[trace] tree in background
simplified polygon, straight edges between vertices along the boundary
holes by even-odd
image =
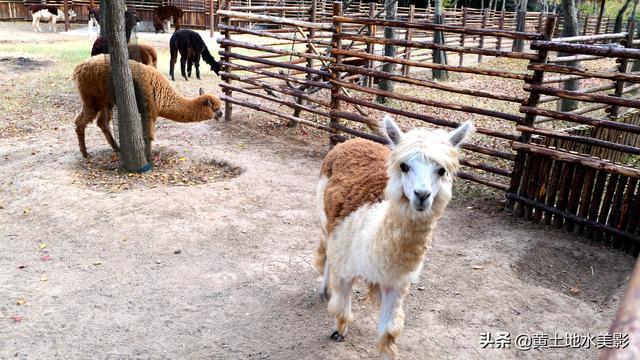
[[[397,0],[385,0],[385,20],[396,20],[398,4]],[[393,91],[394,84],[392,80],[384,79],[380,79],[378,86],[379,90],[389,91]],[[384,46],[384,56],[395,57],[396,55],[396,45],[386,44]],[[395,39],[395,31],[393,27],[384,27],[384,37],[387,39]],[[395,63],[385,62],[382,68],[382,72],[395,73]],[[386,97],[377,95],[376,100],[378,103],[382,103],[386,102]]]
[[[520,32],[524,32],[525,29],[526,13],[528,2],[527,0],[520,0],[516,16],[516,31]],[[524,48],[524,41],[521,39],[514,39],[512,47],[512,51],[517,52],[523,52]]]
[[[442,24],[444,23],[442,0],[435,0],[434,9],[434,24]],[[433,50],[433,62],[439,64],[447,64],[447,56],[445,51],[439,50]],[[448,80],[448,72],[445,70],[432,69],[433,79],[445,81]],[[435,31],[433,41],[436,44],[445,44],[445,38],[444,33],[440,31]]]
[[[105,23],[101,28],[106,28],[106,35],[108,42],[110,56],[112,80],[111,87],[117,109],[119,143],[120,147],[120,159],[126,171],[133,172],[147,172],[151,167],[147,160],[146,148],[143,139],[143,124],[138,108],[128,55],[127,43],[125,35],[125,24],[124,13],[126,8],[124,0],[111,0],[109,1],[101,1],[101,5],[104,5]]]
[[[564,22],[562,34],[562,37],[570,37],[579,35],[579,26],[577,10],[575,0],[562,0],[561,7],[561,15],[563,16]],[[562,99],[559,103],[560,111],[571,111],[578,108],[578,103],[576,100],[568,99]],[[579,89],[579,80],[578,79],[565,81],[563,86],[565,90],[575,91]],[[568,62],[566,66],[578,67],[580,63],[578,62]],[[558,56],[567,56],[571,54],[561,53]]]

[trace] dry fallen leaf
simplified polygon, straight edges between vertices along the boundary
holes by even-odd
[[[23,213],[24,215],[28,215],[30,211],[29,208],[24,208]]]
[[[569,289],[570,292],[574,294],[579,294],[581,291],[581,289],[577,287],[573,287]]]
[[[44,249],[48,247],[48,244],[46,243],[40,243],[39,246],[40,249]]]
[[[41,275],[40,281],[46,282],[47,280],[48,282],[48,277],[43,275],[42,277]]]
[[[485,269],[483,267],[478,265],[474,265],[473,268],[473,270],[481,270]]]
[[[21,306],[25,304],[26,302],[27,301],[23,298],[19,298],[16,302],[17,305]]]

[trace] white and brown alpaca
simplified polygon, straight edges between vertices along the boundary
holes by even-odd
[[[66,14],[56,6],[44,5],[33,5],[29,8],[32,15],[32,24],[34,31],[43,32],[39,25],[40,22],[49,22],[49,32],[57,32],[55,27],[56,23],[59,19],[65,21],[67,15],[69,16],[69,20],[72,21],[76,18],[77,14],[73,9],[69,9],[67,14]]]
[[[342,342],[353,319],[351,308],[351,291],[353,281],[358,278],[369,284],[370,296],[381,303],[377,346],[385,359],[397,359],[396,340],[404,328],[403,297],[408,292],[410,283],[419,275],[426,252],[431,243],[433,231],[451,197],[453,175],[459,169],[458,154],[460,145],[473,130],[473,125],[468,121],[452,132],[415,129],[404,133],[388,115],[383,121],[381,128],[389,143],[389,147],[365,139],[354,139],[338,145],[328,153],[323,163],[317,194],[323,236],[317,252],[316,266],[323,275],[320,293],[328,297],[327,286],[330,290],[329,312],[336,317],[336,329],[330,338]]]

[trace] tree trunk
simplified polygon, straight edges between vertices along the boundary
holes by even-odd
[[[601,1],[601,5],[597,20],[596,24],[595,33],[595,34],[599,34],[605,7],[605,0],[599,0]]]
[[[435,0],[434,17],[434,24],[443,24],[444,22],[442,4],[442,0]],[[447,64],[447,56],[445,51],[439,50],[433,50],[433,62],[439,64]],[[444,81],[448,80],[448,72],[445,70],[432,69],[433,79],[438,80]],[[444,33],[440,31],[436,31],[434,34],[433,42],[437,44],[445,44],[445,37]]]
[[[110,55],[113,94],[115,98],[115,102],[117,109],[120,150],[120,158],[127,172],[144,172],[150,170],[150,166],[147,160],[143,138],[143,127],[140,115],[138,111],[131,69],[129,63],[127,45],[125,34],[125,22],[124,18],[125,6],[124,0],[111,0],[106,2],[105,17],[105,24],[109,24],[107,31],[107,37]]]
[[[615,21],[613,33],[618,33],[622,31],[622,25],[624,17],[624,14],[626,11],[631,2],[631,0],[626,0],[624,4],[618,12]]]
[[[107,25],[105,20],[106,4],[107,0],[99,0],[100,6],[99,10],[99,14],[100,20],[99,18],[100,30],[100,36],[105,37],[106,37],[106,33]]]
[[[520,2],[517,10],[516,19],[516,31],[520,32],[524,32],[525,28],[527,3],[527,0],[520,0]],[[517,52],[524,52],[524,41],[521,39],[514,39],[512,47],[512,51]]]
[[[563,28],[562,37],[570,37],[579,35],[579,26],[577,9],[575,0],[562,0],[561,9],[564,20],[564,24]],[[574,110],[578,108],[578,101],[570,99],[561,99],[559,103],[559,111],[565,112]],[[569,80],[564,82],[563,86],[565,90],[575,91],[579,89],[579,80]],[[575,67],[579,67],[580,62],[570,62],[565,65]],[[572,54],[560,53],[559,56],[567,56]]]
[[[398,6],[397,1],[391,0],[385,0],[385,20],[396,20],[397,8]],[[386,79],[380,79],[378,86],[379,90],[392,91],[394,86],[393,81]],[[396,46],[389,44],[385,44],[384,49],[384,56],[396,57]],[[383,72],[391,73],[395,73],[395,63],[384,62],[382,69]],[[384,37],[387,39],[395,39],[395,29],[392,27],[385,27],[384,32]],[[375,100],[379,103],[383,103],[386,102],[386,98],[382,96],[377,96]]]

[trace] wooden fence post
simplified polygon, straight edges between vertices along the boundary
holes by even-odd
[[[585,16],[583,32],[583,35],[587,35],[588,26],[589,20],[589,14],[586,14]]]
[[[232,116],[232,106],[231,102],[227,101],[225,103],[225,121],[230,121]],[[232,90],[226,86],[224,91],[226,97],[232,97]],[[224,35],[226,40],[231,40],[230,30],[226,29]],[[230,47],[227,42],[224,46],[225,53],[228,54],[232,51]],[[225,10],[230,10],[231,0],[225,0]],[[224,21],[225,25],[230,26],[231,24],[231,19],[228,15]],[[230,63],[232,59],[227,55],[223,56],[223,61]],[[225,83],[231,86],[231,80],[229,77],[225,77]],[[228,66],[225,67],[225,72],[231,72],[231,68]]]
[[[502,10],[499,22],[499,30],[503,30],[504,28],[505,16],[505,12],[506,11]],[[500,35],[497,39],[496,45],[496,49],[499,50],[501,50],[502,42],[502,38]]]
[[[462,28],[466,27],[467,22],[468,12],[467,7],[464,7],[463,9]],[[465,33],[461,33],[460,38],[460,46],[463,47],[465,46]],[[463,52],[460,52],[459,57],[459,66],[463,66],[464,54]]]
[[[373,2],[370,2],[368,12],[369,10],[369,18],[374,18],[377,10],[377,3]],[[367,29],[368,29],[368,37],[375,37],[376,27],[370,24]],[[367,76],[365,79],[365,86],[371,87],[375,84],[372,76]],[[375,44],[371,43],[367,43],[366,50],[368,54],[374,54]],[[366,66],[369,70],[373,68],[373,60],[366,60]]]
[[[210,0],[209,3],[210,16],[209,16],[210,36],[210,37],[214,37],[214,0]]]
[[[488,16],[490,10],[486,7],[483,12],[484,12],[482,20],[481,27],[483,29],[485,29],[487,24]],[[481,34],[478,47],[481,49],[484,47],[484,41],[485,37]],[[482,54],[478,54],[478,63],[482,63]]]
[[[510,186],[506,193],[512,193],[526,197],[527,196],[525,186],[527,188],[528,180],[523,174],[528,155],[524,152],[518,149],[511,179]],[[557,17],[550,17],[546,23],[544,33],[544,40],[550,41],[554,33]],[[514,204],[513,200],[508,199],[506,206],[508,211],[511,210],[519,217],[525,216],[525,209],[523,205],[519,204]],[[536,107],[540,99],[540,92],[531,91],[525,105],[531,107]],[[540,70],[535,70],[531,80],[528,83],[536,85],[542,84],[544,76],[544,71]],[[530,64],[543,64],[547,62],[548,50],[538,50],[538,59],[530,61]],[[525,116],[525,125],[529,127],[534,127],[536,115],[528,113]],[[531,134],[525,133],[521,133],[518,142],[528,143],[531,138]],[[537,177],[537,174],[532,175]]]
[[[633,48],[633,40],[635,29],[636,21],[630,21],[628,25],[627,34],[626,38],[622,41],[625,48]],[[623,57],[618,59],[619,64],[619,73],[627,73],[629,60]],[[621,97],[623,93],[625,82],[621,80],[616,81],[614,96]],[[617,118],[618,114],[619,107],[615,105],[611,105],[609,109],[608,108],[609,117],[613,119]]]
[[[331,99],[330,106],[331,110],[330,115],[330,121],[329,126],[335,135],[338,132],[334,125],[338,125],[340,121],[338,116],[336,116],[334,112],[339,111],[340,107],[340,102],[336,96],[340,93],[340,86],[333,82],[331,89]],[[342,23],[338,22],[334,18],[333,22],[332,49],[342,49],[341,38],[337,37],[337,33],[342,33]],[[332,12],[334,17],[342,15],[342,2],[333,2],[332,7]],[[340,72],[335,69],[331,69],[331,80],[340,80]],[[335,59],[334,65],[341,65],[342,55],[333,55]],[[332,147],[337,144],[337,140],[333,136],[330,140],[330,144]]]
[[[414,22],[415,5],[411,4],[409,10],[409,17],[408,22]],[[412,39],[413,28],[408,28],[406,31],[405,38],[407,41],[411,41]],[[410,60],[411,58],[411,48],[407,47],[406,46],[404,50],[405,52],[405,56],[404,56],[406,60]],[[410,71],[410,67],[408,64],[404,64],[406,65],[403,65],[403,75],[408,76]]]
[[[69,10],[68,1],[66,0],[64,0],[63,3],[64,19],[65,32],[68,32],[70,27]]]

